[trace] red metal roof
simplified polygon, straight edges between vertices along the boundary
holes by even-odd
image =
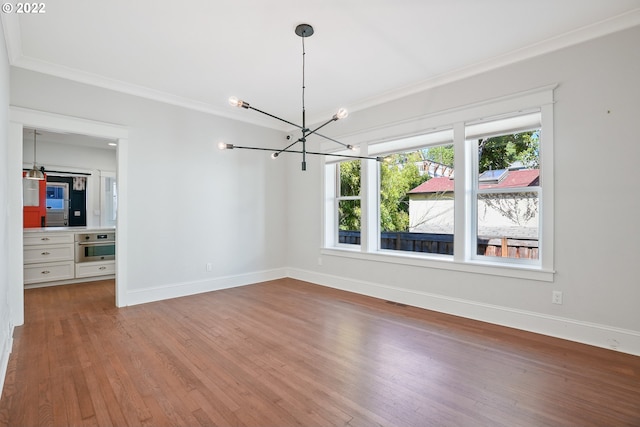
[[[518,170],[508,171],[507,176],[498,183],[484,183],[480,185],[481,189],[537,186],[539,181],[539,169],[527,169],[525,170]],[[416,187],[409,192],[409,194],[444,192],[449,192],[454,191],[454,180],[446,177],[434,177]]]

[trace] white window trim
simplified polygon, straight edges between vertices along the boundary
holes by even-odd
[[[328,209],[335,202],[329,200],[331,194],[327,191],[330,180],[325,175],[325,237],[321,251],[323,255],[344,257],[397,264],[544,281],[553,281],[555,272],[553,265],[554,208],[553,155],[553,91],[558,85],[549,85],[543,87],[419,117],[372,128],[352,134],[338,137],[342,142],[360,147],[361,153],[367,154],[367,145],[419,135],[414,129],[421,129],[422,133],[449,126],[453,126],[456,163],[465,167],[456,167],[454,198],[456,206],[470,207],[474,205],[473,195],[471,191],[473,177],[467,172],[473,170],[465,141],[465,124],[482,119],[536,108],[540,110],[542,125],[540,140],[540,172],[544,187],[539,201],[540,211],[540,260],[534,264],[520,262],[516,263],[503,258],[496,260],[486,257],[474,257],[476,249],[472,247],[472,217],[474,209],[455,209],[454,256],[414,254],[401,251],[380,251],[379,246],[379,217],[378,212],[379,200],[370,200],[373,193],[379,198],[379,191],[371,191],[369,186],[377,184],[378,174],[372,177],[372,162],[363,161],[363,174],[361,192],[361,206],[363,210],[361,242],[360,248],[354,245],[337,245],[337,235],[333,242],[326,236],[338,228],[327,219]]]

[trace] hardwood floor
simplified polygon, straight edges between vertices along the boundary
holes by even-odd
[[[121,309],[114,308],[114,283],[110,281],[27,290],[25,294],[26,323],[17,329],[0,408],[0,425],[13,426],[200,426],[640,426],[640,358],[629,355],[391,303],[288,279],[265,283]]]

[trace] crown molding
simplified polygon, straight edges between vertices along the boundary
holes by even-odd
[[[429,78],[417,84],[412,84],[404,87],[393,89],[374,97],[363,100],[355,104],[347,106],[350,112],[358,111],[412,95],[440,86],[464,79],[496,69],[591,40],[640,25],[640,7],[630,11],[602,21],[582,27],[573,31],[529,45],[519,49],[464,67]]]
[[[418,83],[390,90],[379,95],[362,100],[347,106],[351,112],[358,111],[408,96],[508,65],[558,50],[590,40],[640,25],[640,7],[625,13],[525,47],[449,72],[438,75]],[[254,115],[237,114],[236,109],[221,108],[212,104],[183,97],[143,86],[137,85],[26,56],[22,52],[19,20],[16,14],[1,14],[10,65],[21,68],[123,93],[222,117],[282,131],[290,131],[290,128]]]

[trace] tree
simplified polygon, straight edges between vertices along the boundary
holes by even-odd
[[[426,148],[422,150],[422,154],[426,160],[430,160],[450,167],[454,167],[454,149],[452,144],[447,145]]]
[[[423,155],[419,152],[395,154],[386,158],[381,166],[380,213],[381,229],[384,231],[409,231],[409,201],[408,192],[419,185],[424,182],[429,178],[426,174],[421,176],[416,162],[423,160]]]
[[[531,168],[538,168],[539,131],[530,131],[520,133],[498,136],[486,139],[481,139],[478,141],[479,157],[479,172],[481,173],[487,170],[495,170],[507,168],[514,163],[519,161],[525,166]]]
[[[361,164],[360,160],[353,160],[339,163],[340,179],[340,196],[359,196],[361,185]],[[361,209],[359,200],[341,200],[338,205],[339,225],[339,230],[361,230]]]

